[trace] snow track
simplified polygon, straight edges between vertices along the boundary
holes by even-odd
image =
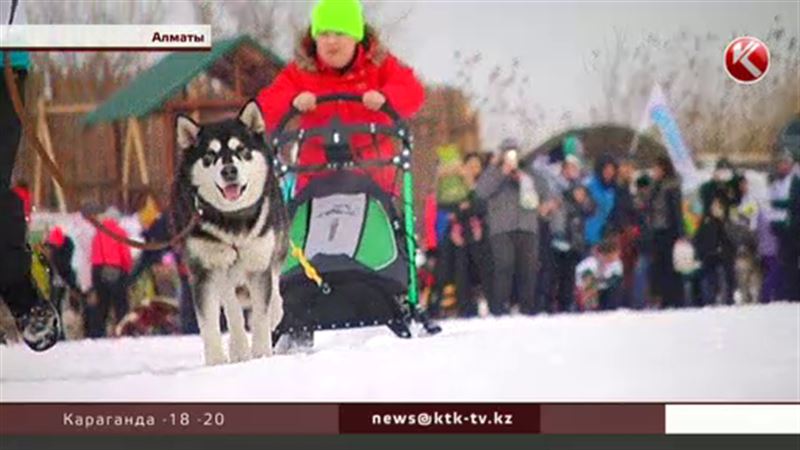
[[[0,347],[0,402],[136,401],[234,401],[257,402],[282,401],[492,401],[515,402],[566,401],[800,401],[800,304],[781,304],[709,308],[661,312],[618,312],[589,314],[444,321],[441,335],[409,340],[397,339],[386,327],[318,333],[316,347],[309,353],[279,354],[273,358],[215,367],[203,367],[201,339],[195,336],[87,340],[63,343],[40,355],[20,346]]]

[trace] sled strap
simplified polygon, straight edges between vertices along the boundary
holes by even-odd
[[[292,254],[298,261],[303,268],[305,276],[316,283],[318,287],[323,287],[323,279],[319,274],[316,269],[308,260],[305,256],[303,250],[299,247],[291,240],[289,240],[291,248]]]

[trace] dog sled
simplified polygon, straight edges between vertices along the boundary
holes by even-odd
[[[412,137],[410,130],[388,103],[380,110],[392,119],[392,124],[344,124],[335,116],[326,126],[286,131],[287,125],[301,113],[293,108],[281,121],[268,141],[276,154],[289,147],[301,148],[305,139],[321,138],[327,157],[327,163],[311,166],[275,160],[275,170],[282,182],[291,220],[290,252],[281,274],[280,287],[284,303],[284,318],[273,334],[273,344],[286,334],[292,346],[312,347],[315,331],[386,325],[399,338],[412,338],[410,325],[417,321],[428,335],[438,333],[441,329],[430,321],[418,304],[415,258],[417,247],[414,230],[413,187],[411,168]],[[349,138],[354,134],[371,135],[376,143],[379,136],[387,136],[401,143],[400,153],[389,159],[354,161]],[[396,166],[404,178],[399,212],[391,195],[381,189],[370,177],[358,170]],[[361,102],[361,95],[337,94],[317,97],[317,104],[340,101]],[[293,195],[292,180],[299,174],[316,174],[298,195]]]

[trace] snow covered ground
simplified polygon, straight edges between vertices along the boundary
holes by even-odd
[[[720,307],[666,312],[617,312],[530,318],[521,316],[496,319],[454,320],[443,322],[444,332],[438,336],[407,340],[396,339],[386,327],[319,333],[315,350],[231,365],[207,368],[202,365],[200,337],[128,338],[63,343],[43,354],[34,354],[22,346],[0,347],[0,398],[3,402],[142,401],[488,401],[800,401],[800,304],[781,303],[763,306]]]

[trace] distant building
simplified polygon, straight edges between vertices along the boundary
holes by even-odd
[[[462,90],[449,86],[427,86],[426,91],[426,102],[422,109],[412,121],[412,125],[415,137],[415,149],[414,160],[416,204],[421,206],[423,197],[434,190],[437,161],[436,148],[448,144],[456,144],[462,153],[479,151],[483,148],[480,132],[480,115],[472,106],[469,98]]]

